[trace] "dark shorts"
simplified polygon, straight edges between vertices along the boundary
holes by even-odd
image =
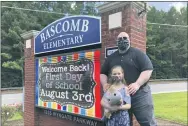
[[[138,90],[136,94],[133,96],[131,96],[131,110],[130,108],[129,112],[131,119],[131,126],[132,126],[132,114],[134,114],[137,120],[141,126],[157,126],[157,124],[154,116],[154,112],[153,101],[150,88],[149,85],[147,85]]]

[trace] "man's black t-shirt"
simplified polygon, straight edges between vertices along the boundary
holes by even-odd
[[[131,47],[130,47],[128,51],[126,53],[122,54],[119,53],[119,51],[114,52],[114,53],[107,58],[102,66],[101,70],[101,74],[109,75],[112,67],[118,65],[120,65],[124,70],[124,76],[127,83],[130,84],[136,82],[136,81],[140,75],[141,72],[147,70],[153,70],[153,66],[150,60],[147,55],[138,49]]]

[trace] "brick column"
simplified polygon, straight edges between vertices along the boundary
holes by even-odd
[[[36,121],[37,115],[35,109],[35,71],[34,54],[34,36],[39,32],[37,31],[31,30],[31,31],[21,34],[21,35],[24,40],[25,45],[24,50],[24,57],[25,57],[24,72],[25,72],[24,79],[25,77],[24,82],[24,126],[35,126],[37,125],[35,119]]]
[[[105,48],[108,47],[112,47],[116,46],[116,41],[117,37],[120,32],[127,32],[129,35],[132,47],[136,47],[144,52],[146,52],[146,14],[144,13],[145,14],[139,16],[138,13],[144,10],[144,2],[108,2],[104,4],[99,6],[98,5],[98,9],[102,19],[102,42],[101,63],[103,63],[105,58]],[[138,122],[136,120],[134,116],[133,119],[133,125],[135,126],[139,126]]]
[[[138,48],[143,51],[145,52],[146,50],[146,15],[142,16],[138,16],[138,13],[144,9],[144,3],[142,2],[108,2],[104,4],[99,6],[98,5],[98,9],[102,19],[102,28],[101,26],[102,32],[102,51],[101,62],[103,63],[105,55],[105,48],[107,47],[111,47],[116,46],[116,40],[119,33],[123,31],[127,32],[129,34],[131,43],[131,46]],[[119,12],[121,12],[120,16],[121,24],[120,26],[115,28],[110,29],[108,28],[112,26],[109,25],[109,16],[110,16]],[[116,24],[118,22],[117,20],[113,22],[114,19],[112,18],[110,21],[114,23],[112,24]]]
[[[146,23],[147,17],[146,19],[146,15],[145,11],[144,14],[139,16],[138,13],[142,11],[143,9],[144,11],[144,3],[140,2],[132,2],[130,6],[130,18],[129,16],[130,23],[129,21],[130,25],[130,33],[129,33],[131,41],[131,46],[135,47],[143,51],[144,52],[146,52]]]

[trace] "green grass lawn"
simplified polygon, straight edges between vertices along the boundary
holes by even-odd
[[[21,115],[17,112],[15,114],[9,121],[18,120],[23,119]]]
[[[183,124],[187,124],[187,92],[179,92],[177,93],[169,93],[157,94],[153,94],[155,114],[156,117],[164,119],[169,120]]]
[[[180,92],[176,93],[171,93],[157,94],[153,94],[154,103],[155,111],[155,115],[156,117],[164,119],[169,120],[180,123],[185,124],[187,124],[187,92]],[[22,117],[18,112],[9,120],[18,120],[22,119]]]

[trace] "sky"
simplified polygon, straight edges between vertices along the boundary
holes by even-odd
[[[155,6],[156,9],[161,10],[162,9],[163,11],[167,11],[172,7],[170,6],[174,6],[177,10],[178,11],[180,11],[180,7],[181,8],[185,6],[187,6],[187,2],[147,2],[149,6]]]

